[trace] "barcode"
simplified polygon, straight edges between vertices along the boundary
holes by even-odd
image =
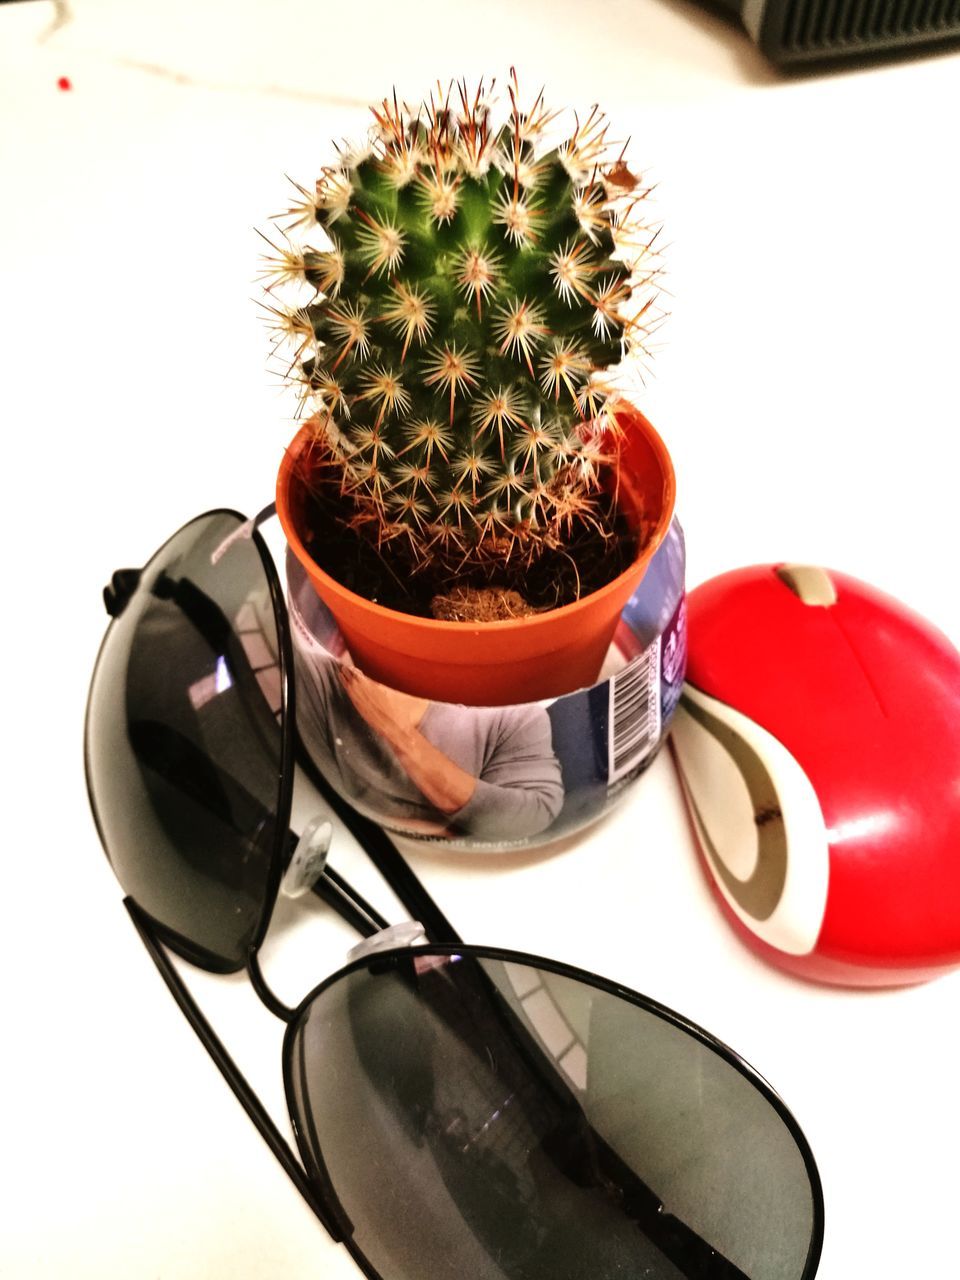
[[[614,782],[639,764],[654,749],[660,737],[661,717],[659,687],[660,659],[660,641],[659,637],[610,680],[608,782]]]

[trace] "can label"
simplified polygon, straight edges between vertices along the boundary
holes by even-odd
[[[551,700],[500,707],[480,707],[419,699],[376,682],[354,666],[336,624],[292,554],[286,562],[295,663],[297,725],[304,744],[319,769],[355,808],[393,833],[455,849],[496,852],[543,845],[597,820],[645,770],[662,743],[681,694],[686,658],[683,536],[676,520],[634,595],[625,607],[598,683]]]

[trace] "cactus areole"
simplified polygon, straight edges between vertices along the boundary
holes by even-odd
[[[392,602],[392,609],[422,614],[420,579],[449,607],[464,582],[503,592],[505,619],[528,624],[601,588],[643,557],[640,543],[664,522],[644,483],[644,508],[621,503],[624,418],[637,419],[616,389],[621,373],[647,358],[649,336],[657,324],[655,231],[641,217],[647,190],[631,172],[597,108],[564,130],[540,94],[524,108],[513,76],[501,105],[485,89],[456,85],[412,109],[392,98],[373,109],[374,123],[364,147],[341,149],[338,162],[324,168],[313,191],[300,186],[265,259],[266,307],[286,373],[298,386],[306,422],[287,483],[299,486],[299,497],[278,507],[300,523],[286,534],[333,579],[349,579],[350,542],[338,548],[342,567],[310,538],[312,493],[316,509],[329,509],[332,492],[342,527],[410,588],[410,605]],[[538,565],[557,593],[546,604],[523,589]],[[571,560],[572,575],[553,574],[550,557]],[[353,591],[376,596],[378,589],[353,582]],[[499,621],[438,624],[499,627]],[[517,593],[530,608],[516,609]]]

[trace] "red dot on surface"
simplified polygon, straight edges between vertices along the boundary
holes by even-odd
[[[65,91],[72,89],[72,84],[69,78],[65,76],[61,76],[57,81],[57,85],[60,90]]]

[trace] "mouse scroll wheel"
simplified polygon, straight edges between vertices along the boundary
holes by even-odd
[[[776,574],[785,584],[804,604],[827,607],[834,605],[837,600],[837,593],[833,581],[824,569],[817,566],[786,564],[775,569]]]

